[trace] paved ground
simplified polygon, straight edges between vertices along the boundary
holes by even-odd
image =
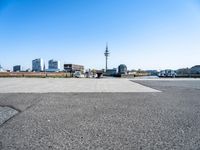
[[[156,80],[133,80],[133,84],[136,82],[144,86],[163,91],[161,92],[151,92],[105,93],[0,93],[0,105],[12,106],[21,112],[0,126],[0,149],[18,149],[22,150],[31,149],[116,149],[174,149],[187,150],[200,149],[200,80],[173,80],[168,81]]]
[[[115,79],[113,78],[109,79],[105,78],[99,79],[86,79],[62,78],[0,78],[0,93],[40,93],[61,92],[160,92],[156,90],[148,87],[143,86],[139,84],[128,81],[130,80],[124,79]]]
[[[0,105],[0,125],[1,125],[7,121],[9,119],[18,113],[18,111],[9,107],[3,106],[5,107],[1,107]]]

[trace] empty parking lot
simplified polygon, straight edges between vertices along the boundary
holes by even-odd
[[[13,107],[20,112],[0,126],[0,143],[1,149],[196,149],[200,148],[200,90],[200,80],[142,80],[116,79],[29,79],[1,78],[0,91],[0,105]]]

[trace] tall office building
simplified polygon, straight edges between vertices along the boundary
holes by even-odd
[[[49,59],[48,66],[48,71],[52,71],[55,72],[60,71],[61,67],[60,69],[60,61],[55,60],[51,59],[50,61]]]
[[[44,71],[44,63],[43,59],[39,58],[32,61],[32,71],[41,72],[39,71]]]

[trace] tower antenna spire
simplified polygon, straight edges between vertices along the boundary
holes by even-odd
[[[107,66],[108,62],[107,64],[108,60],[108,57],[110,53],[109,54],[108,46],[108,42],[106,42],[106,49],[104,54],[105,56],[106,61],[105,72],[107,71]]]

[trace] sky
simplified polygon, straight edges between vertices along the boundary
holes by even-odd
[[[20,64],[25,69],[32,67],[32,60],[38,58],[43,58],[47,66],[50,59],[60,60],[61,64],[68,63],[81,64],[88,68],[92,68],[100,69],[105,68],[105,58],[104,53],[107,42],[110,53],[108,61],[108,68],[116,68],[121,64],[126,64],[129,70],[134,69],[141,69],[146,70],[155,69],[159,70],[164,69],[175,69],[195,66],[200,64],[200,0],[0,0],[0,63],[3,68],[12,70],[12,66]]]

